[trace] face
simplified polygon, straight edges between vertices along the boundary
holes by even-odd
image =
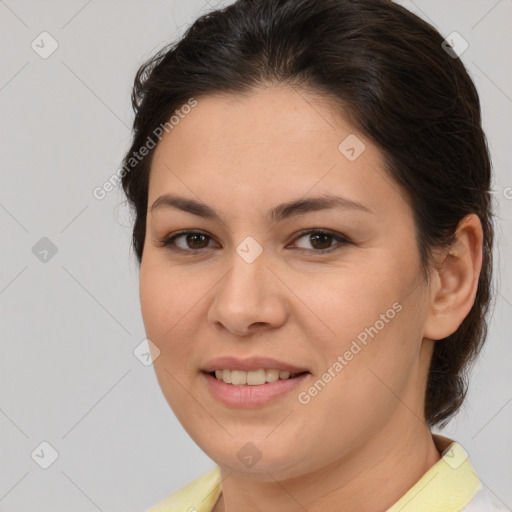
[[[421,271],[411,207],[398,185],[384,172],[383,156],[376,147],[320,98],[277,86],[256,90],[249,96],[210,96],[197,99],[197,105],[162,138],[155,151],[150,174],[146,237],[140,271],[140,300],[147,337],[154,343],[154,369],[167,402],[191,437],[218,464],[254,478],[292,478],[352,456],[361,446],[377,445],[420,421],[429,355],[423,335],[428,293]],[[330,196],[332,203],[320,203]]]

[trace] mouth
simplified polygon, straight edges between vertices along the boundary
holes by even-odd
[[[275,382],[279,380],[289,380],[294,379],[309,373],[308,371],[293,372],[281,370],[274,368],[260,369],[248,371],[242,370],[220,369],[209,372],[205,372],[219,381],[235,386],[259,386]]]
[[[205,363],[200,372],[203,377],[203,381],[212,397],[217,401],[231,408],[253,408],[262,407],[273,402],[293,396],[293,391],[304,385],[312,374],[306,367],[295,365],[289,362],[261,355],[254,355],[250,357],[242,358],[227,355],[218,357]]]
[[[312,374],[308,371],[301,371],[293,373],[286,370],[268,369],[261,369],[248,371],[227,369],[201,372],[207,389],[213,398],[224,405],[235,409],[258,408],[263,407],[278,400],[293,400],[293,392],[306,384],[307,380]]]

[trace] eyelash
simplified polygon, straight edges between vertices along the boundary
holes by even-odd
[[[327,235],[338,241],[338,244],[328,248],[319,250],[299,248],[298,250],[301,251],[311,252],[322,254],[329,253],[338,250],[347,245],[356,245],[345,236],[329,230],[323,229],[313,228],[311,229],[303,230],[299,232],[294,240],[301,238],[308,234],[323,235]],[[195,230],[184,230],[159,242],[159,247],[165,247],[171,251],[180,252],[193,252],[197,253],[209,248],[208,246],[200,249],[184,249],[180,248],[175,245],[175,240],[180,237],[188,235],[203,235],[211,239],[212,239],[207,233]]]

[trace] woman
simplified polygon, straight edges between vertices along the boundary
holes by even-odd
[[[163,49],[138,71],[132,97],[135,113],[133,144],[124,160],[123,188],[135,213],[133,244],[140,266],[140,304],[158,381],[168,403],[188,433],[217,466],[158,504],[151,511],[269,511],[496,511],[461,445],[430,432],[431,427],[445,424],[461,406],[466,390],[464,372],[482,347],[486,334],[486,315],[490,300],[493,229],[490,195],[491,167],[475,88],[456,52],[435,29],[402,7],[385,0],[241,0],[197,19],[180,41]]]

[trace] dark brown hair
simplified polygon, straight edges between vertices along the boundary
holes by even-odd
[[[427,280],[433,248],[450,246],[459,222],[466,214],[477,213],[483,227],[483,264],[474,305],[455,333],[436,343],[431,363],[425,400],[425,415],[429,426],[444,424],[459,409],[466,395],[468,367],[480,350],[488,332],[486,318],[491,299],[493,227],[491,194],[491,165],[485,136],[482,129],[479,98],[475,87],[460,59],[446,52],[442,45],[444,38],[430,25],[406,9],[387,0],[239,0],[224,8],[210,12],[198,18],[179,41],[169,44],[141,66],[136,76],[132,96],[135,114],[132,145],[123,161],[122,187],[135,214],[133,233],[133,247],[140,265],[145,236],[149,175],[153,150],[138,162],[133,157],[158,127],[167,123],[174,112],[191,99],[215,93],[242,94],[262,85],[281,83],[328,98],[351,123],[378,146],[385,158],[388,175],[404,190],[413,208],[421,263]]]

